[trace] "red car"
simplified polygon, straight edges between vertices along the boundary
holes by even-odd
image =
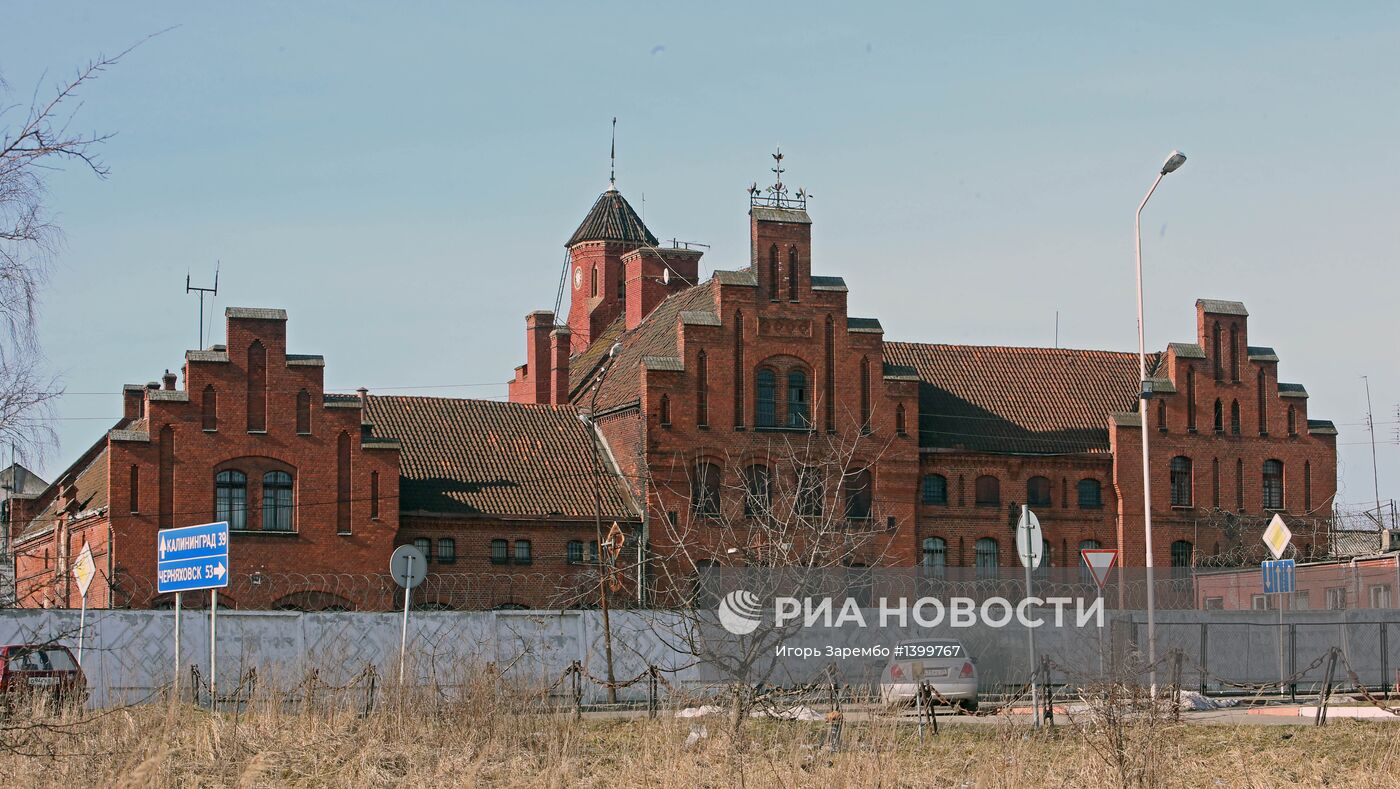
[[[40,696],[51,698],[54,702],[84,704],[87,697],[86,681],[83,673],[72,653],[64,646],[51,644],[0,645],[0,698],[7,704]]]

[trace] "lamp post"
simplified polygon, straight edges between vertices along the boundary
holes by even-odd
[[[604,380],[620,347],[620,343],[614,343],[609,350],[592,390],[588,420],[593,447],[593,468],[595,508],[595,527],[599,566],[599,584],[598,591],[604,631],[607,695],[609,704],[617,704],[616,684],[614,674],[610,623],[609,608],[606,586],[609,573],[602,572],[603,560],[602,553],[603,537],[601,527],[601,498],[600,437],[596,421],[597,399]]]
[[[1147,629],[1150,693],[1155,698],[1156,693],[1155,646],[1155,587],[1152,534],[1149,453],[1149,423],[1148,405],[1152,390],[1146,368],[1141,231],[1141,218],[1142,212],[1164,176],[1180,168],[1186,161],[1186,156],[1179,151],[1173,151],[1162,166],[1159,173],[1137,209],[1135,220],[1136,260],[1136,277],[1140,379],[1140,426],[1142,453],[1144,530],[1145,544],[1145,561],[1147,581]]]

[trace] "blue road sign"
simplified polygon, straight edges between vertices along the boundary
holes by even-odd
[[[1285,560],[1266,560],[1261,563],[1264,593],[1268,594],[1275,593],[1292,593],[1295,589],[1295,561],[1291,559]]]
[[[158,592],[163,593],[227,587],[230,573],[228,558],[229,531],[226,521],[158,531],[157,560]]]

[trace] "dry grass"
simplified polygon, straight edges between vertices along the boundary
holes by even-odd
[[[664,713],[658,718],[586,719],[528,711],[515,697],[469,692],[465,701],[448,703],[420,698],[385,698],[373,714],[361,717],[350,703],[307,711],[269,699],[244,712],[214,715],[185,705],[133,707],[23,736],[7,731],[8,743],[26,752],[0,751],[0,775],[16,777],[21,786],[244,787],[323,786],[581,786],[585,787],[838,786],[1076,787],[1120,785],[1117,774],[1075,725],[1034,734],[1022,724],[951,724],[921,745],[912,722],[847,723],[840,752],[824,750],[825,723],[755,721],[746,726],[742,744],[729,740],[723,718],[704,719],[709,735],[690,748],[683,744],[698,722]],[[1398,760],[1392,725],[1339,720],[1322,729],[1300,726],[1223,726],[1159,723],[1130,733],[1135,742],[1149,742],[1158,756],[1140,783],[1153,787],[1393,786]]]

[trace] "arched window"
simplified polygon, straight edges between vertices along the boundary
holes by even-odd
[[[264,473],[262,487],[262,527],[264,531],[292,531],[294,499],[292,475],[282,471],[273,471]]]
[[[708,368],[707,353],[702,349],[697,356],[696,373],[696,425],[702,427],[708,426]]]
[[[1094,509],[1103,507],[1101,484],[1097,479],[1084,479],[1079,481],[1077,485],[1078,504],[1081,509]]]
[[[1222,329],[1220,323],[1216,322],[1213,327],[1212,334],[1212,354],[1214,373],[1214,377],[1216,381],[1222,381],[1224,368],[1222,350]]]
[[[706,461],[699,461],[694,465],[692,481],[691,505],[693,514],[704,517],[720,515],[720,470],[717,465]]]
[[[756,373],[755,425],[759,427],[775,427],[777,423],[776,396],[776,376],[773,370],[769,368],[760,368]]]
[[[1159,430],[1163,432],[1167,432],[1167,412],[1165,400],[1159,400],[1157,406],[1157,425]]]
[[[1234,400],[1231,405],[1231,429],[1230,431],[1232,435],[1239,435],[1241,432],[1241,413],[1238,401]]]
[[[980,506],[1000,506],[1000,499],[999,480],[995,477],[988,475],[977,477],[975,484],[975,505]]]
[[[214,520],[227,522],[230,530],[247,530],[247,483],[245,474],[236,470],[226,470],[216,474],[215,481],[216,494]]]
[[[620,303],[625,304],[626,294],[626,276],[620,271],[617,283],[617,298]]]
[[[1214,431],[1217,433],[1223,433],[1224,429],[1224,420],[1223,405],[1221,400],[1217,398],[1214,404]]]
[[[744,503],[744,515],[748,517],[765,517],[771,512],[772,501],[771,476],[769,468],[764,465],[751,465],[744,469],[745,498]]]
[[[772,301],[778,301],[780,292],[780,284],[778,250],[777,244],[770,245],[769,256],[769,275],[768,279],[769,291],[769,299]]]
[[[924,538],[922,545],[922,559],[921,563],[926,576],[938,578],[944,577],[947,561],[946,543],[944,539],[936,537]]]
[[[1097,583],[1087,563],[1081,558],[1079,565],[1080,567],[1080,582],[1084,584],[1093,583]],[[1089,550],[1098,550],[1102,548],[1101,544],[1098,540],[1092,539],[1081,540],[1078,546],[1082,556],[1082,551]]]
[[[139,489],[139,484],[140,474],[138,465],[132,464],[129,471],[129,505],[130,513],[134,515],[140,513],[139,504],[140,500]]]
[[[896,433],[901,436],[907,433],[906,415],[905,406],[901,403],[896,405],[895,416],[895,425]]]
[[[921,489],[921,499],[923,504],[930,505],[944,505],[948,504],[947,478],[940,474],[928,474],[923,477]]]
[[[596,264],[591,268],[590,281],[590,297],[598,297],[598,270]]]
[[[862,469],[845,477],[845,494],[846,518],[854,520],[861,520],[870,519],[872,512],[873,486],[871,472],[867,469]]]
[[[1177,540],[1172,543],[1170,549],[1170,558],[1171,566],[1175,568],[1187,568],[1192,566],[1193,562],[1193,545],[1190,541],[1184,540]]]
[[[659,421],[662,426],[671,426],[670,400],[668,395],[663,394],[660,399],[659,404]]]
[[[266,391],[267,387],[266,368],[266,350],[260,341],[255,341],[249,346],[247,369],[247,431],[252,432],[262,432],[266,430]]]
[[[161,429],[159,435],[158,462],[158,520],[159,528],[169,528],[174,526],[174,474],[175,452],[173,427],[167,423]]]
[[[1041,476],[1035,476],[1027,480],[1027,488],[1026,501],[1029,506],[1051,506],[1051,484],[1048,478]]]
[[[217,392],[212,384],[205,387],[202,398],[202,428],[206,431],[216,431],[218,424]]]
[[[806,373],[801,370],[795,369],[788,372],[787,380],[787,426],[791,428],[810,428],[809,395]]]
[[[1268,434],[1266,384],[1267,379],[1265,370],[1260,369],[1257,378],[1258,383],[1257,388],[1258,410],[1259,433],[1262,437]]]
[[[1239,372],[1239,352],[1238,329],[1238,325],[1232,325],[1230,331],[1230,353],[1231,381],[1237,383],[1240,381]]]
[[[370,478],[370,516],[371,520],[379,520],[379,471],[371,471]]]
[[[296,432],[299,434],[311,434],[311,418],[310,397],[309,392],[305,389],[298,391],[296,402]]]
[[[1312,509],[1311,470],[1310,461],[1305,461],[1304,468],[1304,507],[1305,513],[1311,513]]]
[[[796,247],[790,247],[788,257],[789,268],[788,271],[788,299],[793,302],[798,301],[798,255]]]
[[[1274,459],[1264,461],[1262,474],[1263,508],[1267,510],[1280,510],[1284,509],[1285,500],[1284,495],[1284,467],[1281,461]]]
[[[1296,410],[1295,406],[1290,405],[1287,409],[1287,431],[1289,436],[1295,436],[1298,434],[1297,429]]]
[[[862,432],[869,432],[871,411],[870,400],[870,365],[868,357],[862,357],[859,368],[860,380],[860,423]]]
[[[1191,507],[1193,502],[1192,477],[1192,463],[1189,458],[1182,456],[1173,457],[1170,463],[1170,482],[1171,506]]]
[[[978,577],[995,577],[999,563],[999,554],[998,543],[995,538],[985,537],[977,540],[975,547],[975,564]]]

